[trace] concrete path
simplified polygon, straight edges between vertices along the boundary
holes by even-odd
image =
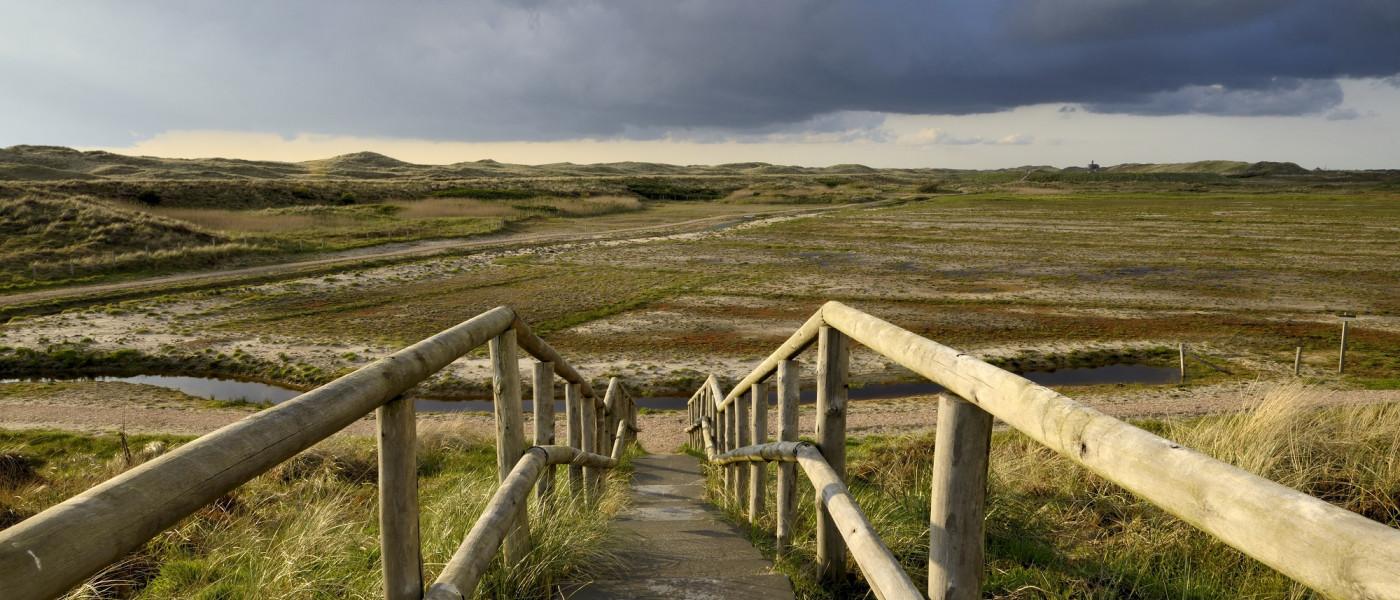
[[[629,599],[671,599],[694,600],[725,599],[790,599],[794,597],[788,577],[772,571],[772,566],[724,516],[704,500],[704,482],[697,459],[684,455],[653,455],[636,459],[632,488],[633,506],[620,515],[615,525],[620,534],[615,550],[625,570],[608,574],[570,596],[576,600]]]

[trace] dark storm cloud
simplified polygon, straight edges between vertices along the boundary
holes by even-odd
[[[222,129],[481,140],[683,136],[695,139],[816,132],[836,135],[880,121],[877,113],[952,114],[991,112],[1047,101],[1080,105],[1089,110],[1151,115],[1194,113],[1239,116],[1321,114],[1338,107],[1342,99],[1337,77],[1394,77],[1400,71],[1400,3],[1392,0],[1038,0],[714,1],[342,2],[12,3],[0,11],[0,145],[23,140],[102,145],[173,129]]]

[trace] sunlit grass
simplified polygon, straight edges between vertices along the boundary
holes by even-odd
[[[377,517],[377,468],[372,439],[341,437],[324,442],[226,495],[72,591],[69,598],[382,598]],[[476,598],[548,598],[560,583],[586,581],[590,574],[613,564],[606,545],[611,516],[625,506],[629,467],[616,470],[604,495],[592,504],[572,501],[568,493],[567,468],[560,468],[554,501],[546,508],[532,495],[530,510],[538,525],[532,529],[534,548],[521,564],[502,565],[499,558],[477,588]],[[424,424],[419,437],[419,492],[425,581],[431,582],[458,546],[496,488],[495,450],[489,441],[473,435],[458,421]],[[54,432],[0,432],[0,456],[23,456],[38,468],[33,474],[0,481],[0,511],[23,518],[185,441],[188,437],[132,436],[133,459],[127,461],[118,436],[92,436]]]
[[[984,595],[999,598],[1197,598],[1314,598],[1314,593],[1016,432],[997,432],[993,437],[987,512],[987,565]],[[1253,408],[1235,415],[1138,423],[1162,436],[1393,527],[1400,524],[1400,404],[1375,404],[1317,408],[1316,400],[1326,390],[1298,385],[1261,385],[1251,391]],[[934,441],[932,433],[917,436],[853,439],[849,446],[848,480],[859,505],[917,584],[926,580],[928,500]],[[779,569],[793,578],[801,598],[863,597],[867,589],[857,577],[844,586],[821,586],[813,579],[814,543],[812,490],[800,473],[795,553],[779,562]],[[772,513],[750,535],[771,551]]]

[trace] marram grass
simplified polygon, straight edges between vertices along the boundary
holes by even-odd
[[[376,469],[373,440],[360,438],[334,438],[292,459],[211,504],[73,590],[68,598],[230,599],[241,598],[383,598],[378,539]],[[626,504],[628,467],[619,468],[605,494],[593,505],[569,501],[566,467],[557,470],[557,500],[544,507],[531,495],[534,549],[521,564],[502,565],[499,556],[478,587],[476,598],[547,598],[559,584],[586,582],[591,574],[613,564],[607,546],[611,517]],[[461,425],[446,421],[421,427],[419,455],[422,556],[426,583],[433,580],[465,536],[496,488],[495,451],[490,441],[470,436]],[[3,432],[4,453],[40,457],[38,476],[0,494],[6,511],[13,507],[25,517],[122,471],[126,464],[114,436],[89,436],[51,432]],[[165,450],[165,440],[154,441],[163,445],[145,450],[138,444],[131,465]]]
[[[987,568],[983,596],[997,598],[1273,599],[1318,597],[1315,593],[1013,431],[997,431],[993,437],[986,522]],[[1326,390],[1295,384],[1257,384],[1251,391],[1251,408],[1238,414],[1199,418],[1135,422],[1157,434],[1391,526],[1400,526],[1400,404],[1362,404],[1318,408]],[[860,507],[918,585],[927,582],[928,506],[934,439],[932,432],[915,436],[854,438],[849,442],[848,481]],[[795,553],[778,562],[778,569],[792,577],[799,597],[812,599],[873,597],[857,573],[841,585],[819,585],[814,579],[813,492],[800,471]],[[749,535],[771,555],[774,520],[770,512]],[[776,505],[770,484],[768,507]],[[711,490],[720,482],[712,472]],[[731,508],[730,517],[744,523]]]

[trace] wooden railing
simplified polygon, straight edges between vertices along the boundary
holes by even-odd
[[[816,489],[816,560],[824,578],[843,574],[848,549],[878,598],[918,598],[922,596],[899,567],[844,488],[849,346],[853,340],[949,390],[939,401],[931,496],[927,595],[931,598],[979,599],[983,574],[984,511],[992,417],[1291,578],[1329,597],[1352,599],[1400,599],[1400,531],[1209,457],[1113,418],[1040,385],[837,302],[829,302],[726,394],[713,376],[689,399],[690,442],[724,470],[722,498],[739,506],[756,525],[765,508],[766,473],[762,463],[777,460],[776,550],[781,554],[791,547],[796,484],[793,463],[800,464]],[[816,446],[797,443],[798,363],[793,359],[815,342],[817,346]],[[768,380],[776,376],[779,442],[767,444]]]
[[[530,550],[525,495],[538,478],[541,497],[552,495],[553,465],[570,464],[571,491],[582,494],[600,485],[602,471],[617,465],[628,433],[635,430],[635,404],[618,379],[611,379],[605,398],[598,397],[588,382],[507,307],[498,307],[297,397],[208,434],[111,479],[0,532],[0,598],[24,600],[56,597],[233,489],[373,412],[377,412],[381,551],[386,599],[421,599],[424,593],[419,534],[415,409],[403,392],[484,343],[489,345],[492,368],[499,491],[433,587],[433,598],[469,597],[484,566],[504,542],[506,557],[517,559]],[[537,359],[533,375],[535,448],[525,445],[518,347]],[[567,446],[554,446],[554,376],[564,379]]]

